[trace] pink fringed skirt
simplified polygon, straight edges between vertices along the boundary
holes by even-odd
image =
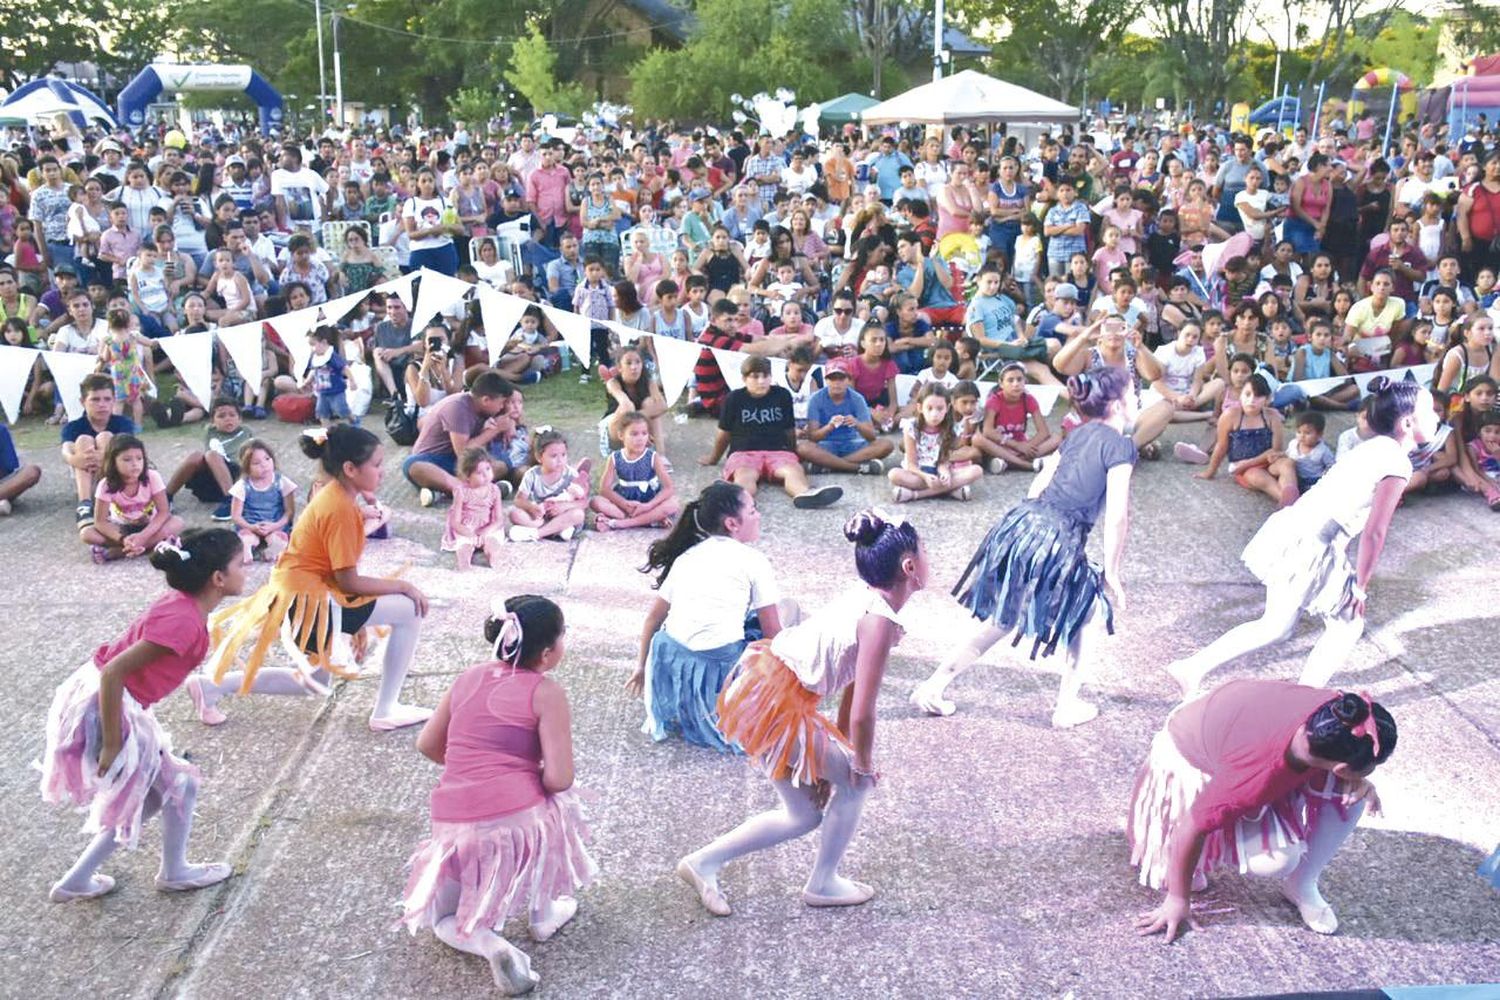
[[[431,836],[420,844],[410,860],[402,914],[397,923],[413,933],[452,913],[461,934],[468,936],[478,929],[497,928],[510,917],[529,913],[533,905],[564,897],[594,882],[599,871],[585,844],[591,837],[579,792],[571,790],[553,795],[531,807],[498,818],[473,822],[433,822]],[[457,911],[446,911],[456,894]]]
[[[122,748],[107,774],[100,778],[97,769],[103,738],[99,704],[99,670],[90,659],[72,673],[56,691],[48,713],[45,750],[41,765],[41,790],[44,800],[52,804],[68,804],[88,813],[83,832],[90,834],[112,829],[118,844],[133,849],[137,844],[147,797],[154,787],[165,790],[165,803],[178,802],[188,782],[200,776],[197,768],[172,753],[171,739],[149,708],[143,708],[128,691],[122,691]]]
[[[1164,887],[1169,866],[1170,840],[1178,823],[1187,821],[1193,802],[1211,778],[1184,758],[1169,732],[1165,728],[1153,738],[1150,755],[1136,777],[1127,825],[1132,864],[1140,867],[1139,882],[1156,890]],[[1195,881],[1227,866],[1244,874],[1251,873],[1252,858],[1272,852],[1292,850],[1304,840],[1306,808],[1303,787],[1208,835],[1194,873]]]

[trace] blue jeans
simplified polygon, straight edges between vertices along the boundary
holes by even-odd
[[[410,455],[403,461],[402,468],[403,475],[415,485],[410,473],[413,466],[422,463],[432,464],[452,475],[457,475],[457,456],[453,454],[414,454]]]
[[[410,251],[410,270],[417,271],[425,267],[451,277],[455,276],[459,263],[458,251],[451,241],[444,246]]]
[[[76,257],[74,248],[70,242],[58,242],[46,241],[52,269],[64,265],[74,265]]]

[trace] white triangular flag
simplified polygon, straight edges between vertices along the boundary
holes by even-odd
[[[1064,387],[1060,385],[1027,385],[1027,392],[1037,401],[1040,411],[1044,414],[1050,413],[1063,391]]]
[[[1430,386],[1435,378],[1438,366],[1434,363],[1417,366],[1406,369],[1404,377],[1415,381],[1421,386]]]
[[[500,292],[487,285],[480,284],[477,294],[484,330],[490,365],[494,366],[529,303],[518,296]]]
[[[413,301],[412,284],[417,273],[412,272],[374,286],[373,290],[387,295],[396,294],[410,312],[413,308]]]
[[[10,423],[15,424],[20,418],[26,384],[38,358],[38,352],[32,349],[0,344],[0,405]]]
[[[541,309],[558,331],[569,349],[578,360],[583,368],[587,369],[592,362],[591,342],[592,338],[592,322],[584,316],[545,305]]]
[[[322,304],[321,309],[324,322],[336,325],[363,301],[369,294],[369,289],[348,294]]]
[[[1355,341],[1355,345],[1363,356],[1373,359],[1378,363],[1385,360],[1391,349],[1391,338],[1387,336],[1379,336],[1377,337],[1359,338]]]
[[[902,406],[906,405],[917,386],[917,376],[908,374],[897,374],[896,379],[896,387],[897,405]]]
[[[669,337],[652,337],[658,368],[658,374],[667,406],[672,407],[684,388],[691,380],[702,349],[698,344]]]
[[[742,352],[718,348],[710,348],[711,352],[721,371],[725,383],[730,392],[744,387],[744,382],[741,367],[748,355]]]
[[[95,371],[98,365],[97,355],[60,352],[47,350],[41,352],[44,361],[51,371],[69,419],[76,419],[83,415],[83,410],[79,385],[85,377]]]
[[[647,333],[614,320],[601,321],[601,324],[608,328],[617,335],[622,345],[633,344]]]
[[[980,394],[981,405],[990,397],[999,382],[981,381],[976,381],[976,387]]]
[[[770,359],[772,370],[772,378],[773,384],[787,386],[787,376],[788,360],[784,358],[773,357]]]
[[[312,353],[312,347],[308,342],[307,335],[318,323],[318,307],[309,307],[304,309],[278,317],[271,318],[269,322],[290,354],[293,362],[292,376],[300,380],[305,373]]]
[[[417,290],[417,302],[411,313],[413,332],[421,331],[430,320],[464,298],[475,287],[462,280],[424,268],[420,274],[421,280]]]
[[[1326,378],[1306,379],[1290,383],[1299,387],[1310,397],[1320,396],[1346,382],[1346,377],[1335,376]]]
[[[1201,255],[1203,270],[1206,275],[1211,276],[1215,274],[1220,259],[1228,245],[1228,241],[1223,242],[1204,244]]]
[[[258,395],[263,374],[263,335],[261,322],[257,320],[227,328],[221,328],[215,331],[215,335],[227,350],[240,376],[251,389],[253,394]]]
[[[200,333],[180,334],[157,339],[157,343],[176,369],[183,382],[204,406],[212,408],[212,368],[213,332],[205,331]]]

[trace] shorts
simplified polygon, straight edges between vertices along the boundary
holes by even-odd
[[[935,465],[919,465],[919,470],[923,473],[929,475],[938,475],[938,467]]]
[[[947,307],[925,307],[920,310],[934,327],[947,326],[964,327],[966,307],[962,305],[954,305]]]
[[[821,447],[833,455],[844,458],[864,448],[867,444],[862,437],[858,437],[853,440],[847,438],[837,439],[830,437],[821,442]]]
[[[736,472],[748,469],[756,471],[759,480],[773,479],[778,473],[790,467],[798,466],[800,461],[795,453],[790,451],[739,451],[729,455],[724,464],[723,475],[724,480],[732,480]]]
[[[457,456],[452,454],[411,454],[402,462],[402,472],[408,481],[416,485],[411,476],[411,470],[415,465],[424,463],[434,465],[451,475],[457,475]]]
[[[319,393],[316,398],[315,417],[319,420],[346,420],[350,419],[351,414],[346,395],[342,393],[331,393],[325,394]]]
[[[1320,480],[1305,478],[1299,475],[1297,478],[1299,493],[1305,493],[1311,489]]]
[[[196,470],[184,485],[199,501],[207,503],[218,503],[227,498],[228,494],[223,491],[205,462]],[[225,459],[231,483],[241,477],[241,469],[235,461]]]

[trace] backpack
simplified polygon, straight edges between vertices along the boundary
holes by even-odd
[[[385,415],[385,427],[388,434],[397,445],[408,447],[414,443],[418,434],[417,418],[415,407],[410,407],[402,400],[398,398],[391,400]]]

